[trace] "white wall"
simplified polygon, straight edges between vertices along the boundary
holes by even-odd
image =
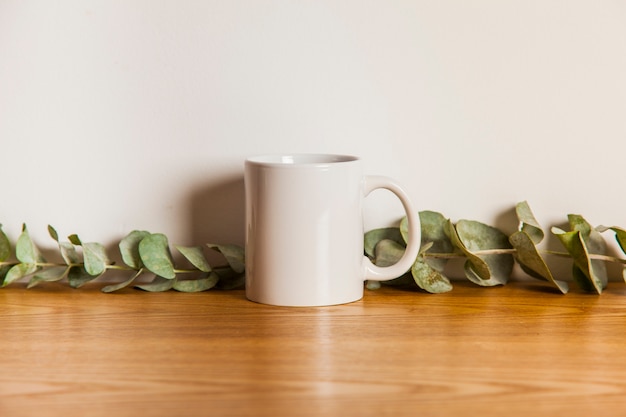
[[[545,226],[564,220],[567,212],[583,213],[591,222],[626,226],[626,203],[622,189],[626,128],[626,5],[620,1],[464,1],[460,0],[310,1],[250,0],[218,1],[96,1],[0,0],[0,178],[2,182],[0,220],[13,238],[25,221],[36,239],[47,242],[46,224],[53,224],[61,234],[78,233],[83,239],[114,243],[133,228],[167,233],[173,243],[198,244],[213,241],[243,241],[243,159],[252,154],[280,152],[327,152],[357,154],[364,158],[368,173],[390,175],[405,184],[420,209],[435,209],[454,219],[472,218],[510,229],[516,227],[509,214],[515,202],[527,199]],[[398,203],[380,192],[368,204],[367,228],[387,224],[401,216]]]

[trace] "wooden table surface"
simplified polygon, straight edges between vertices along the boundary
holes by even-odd
[[[28,290],[19,284],[0,290],[0,416],[320,416],[499,416],[523,415],[584,416],[623,415],[626,411],[626,284],[614,283],[600,296],[575,292],[561,296],[538,281],[518,281],[501,288],[481,288],[465,282],[456,283],[453,292],[433,296],[416,290],[389,288],[366,292],[363,300],[347,305],[318,308],[279,308],[247,302],[243,291],[216,291],[193,294],[171,292],[154,294],[131,290],[115,294],[99,293],[100,285],[74,291],[63,284],[48,284]]]

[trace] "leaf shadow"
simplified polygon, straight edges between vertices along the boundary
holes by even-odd
[[[509,207],[511,208],[502,211],[496,214],[495,217],[493,226],[500,230],[508,236],[514,233],[517,229],[519,223],[515,209],[515,207]]]

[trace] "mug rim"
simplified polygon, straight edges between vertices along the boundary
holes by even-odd
[[[314,167],[334,165],[354,162],[359,161],[358,157],[350,155],[340,154],[312,153],[290,153],[278,154],[269,154],[253,156],[246,159],[246,163],[261,166],[284,167],[299,167],[310,166]]]

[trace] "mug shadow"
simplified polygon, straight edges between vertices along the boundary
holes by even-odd
[[[212,182],[206,183],[190,192],[188,206],[190,211],[189,216],[188,235],[195,246],[211,243],[220,244],[235,244],[243,246],[245,237],[245,195],[243,174],[238,174]]]

